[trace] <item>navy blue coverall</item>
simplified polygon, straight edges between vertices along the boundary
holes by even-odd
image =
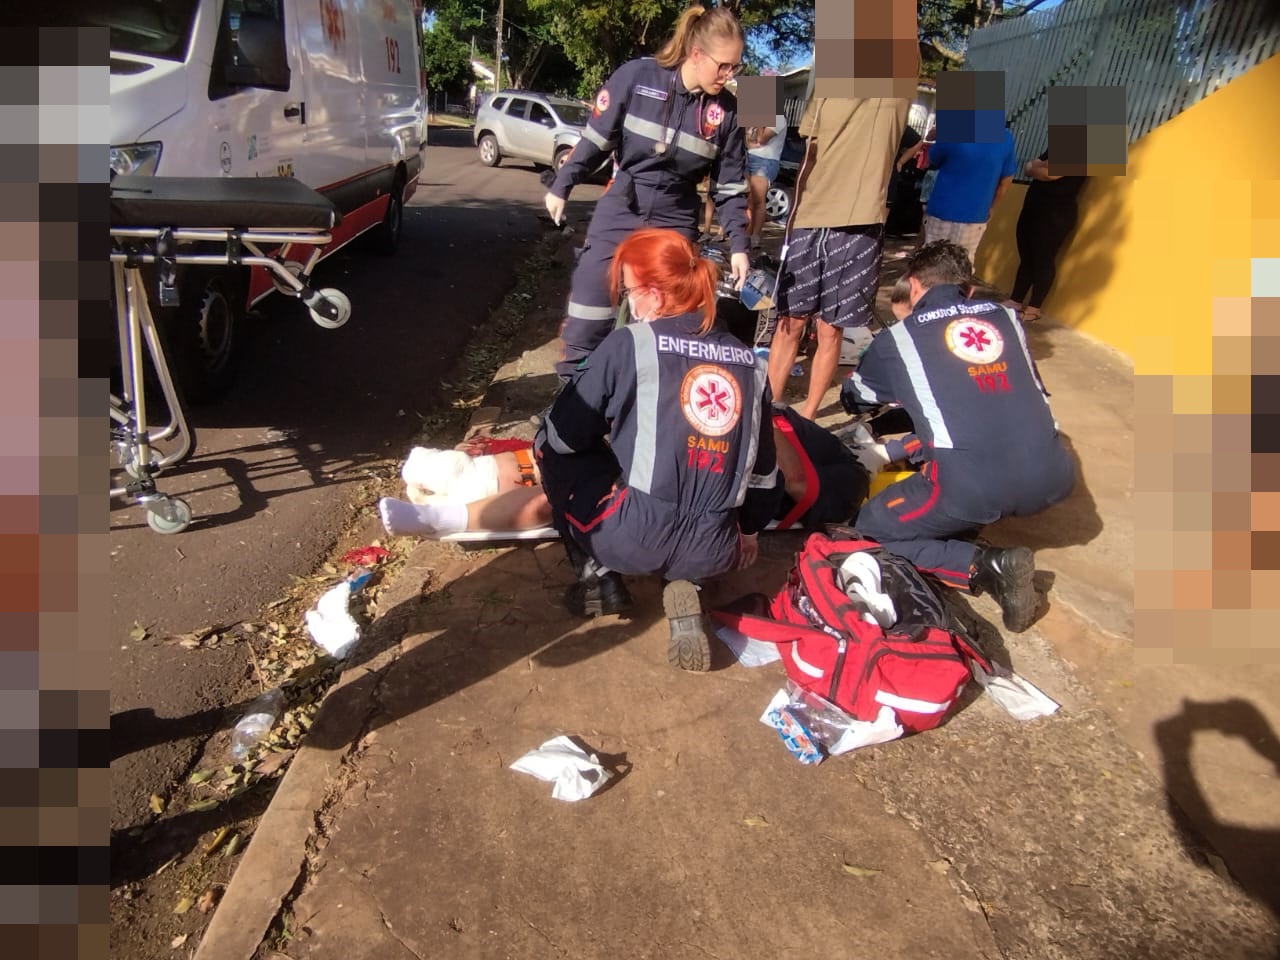
[[[1061,439],[1019,324],[1005,308],[993,302],[966,300],[955,285],[940,285],[927,290],[908,317],[878,334],[842,387],[842,403],[851,414],[895,402],[910,415],[916,434],[886,443],[891,461],[906,460],[924,464],[920,472],[883,490],[860,508],[856,523],[858,531],[952,586],[967,588],[976,549],[974,543],[946,538],[974,531],[1003,517],[1032,515],[1069,496],[1075,483],[1074,463]]]
[[[548,192],[563,199],[613,152],[616,167],[611,184],[597,203],[575,271],[561,335],[566,353],[556,369],[565,380],[580,360],[591,352],[614,327],[615,315],[606,275],[615,249],[628,234],[643,226],[671,228],[693,241],[697,236],[701,202],[696,188],[709,173],[711,194],[734,253],[748,253],[746,151],[743,131],[738,124],[736,96],[726,90],[714,95],[689,93],[681,79],[679,66],[667,70],[650,57],[624,63],[598,92],[593,113],[568,161],[560,169]]]
[[[748,347],[720,328],[698,336],[699,314],[688,314],[628,325],[611,333],[575,372],[546,415],[534,443],[555,525],[563,537],[575,541],[594,561],[597,574],[660,575],[669,580],[703,580],[735,568],[740,554],[739,534],[756,534],[772,520],[780,499],[765,363]]]

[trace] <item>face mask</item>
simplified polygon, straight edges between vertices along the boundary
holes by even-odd
[[[648,317],[642,316],[637,306],[637,299],[629,294],[627,300],[629,314],[633,320],[638,322],[648,320]]]

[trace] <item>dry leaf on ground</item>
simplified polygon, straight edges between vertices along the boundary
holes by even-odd
[[[856,877],[870,877],[880,875],[883,871],[876,869],[869,868],[853,865],[846,862],[842,864],[842,868],[846,873]]]

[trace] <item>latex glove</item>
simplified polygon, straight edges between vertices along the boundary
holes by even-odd
[[[558,226],[563,222],[564,209],[566,201],[548,192],[544,199],[545,206],[553,222]]]
[[[741,253],[733,253],[730,258],[731,272],[734,282],[735,290],[741,290],[745,283],[750,267],[750,259],[747,253],[743,252]]]
[[[746,535],[740,533],[740,549],[738,569],[746,569],[753,565],[759,556],[758,534]]]
[[[859,462],[870,474],[874,475],[890,462],[885,444],[871,443],[857,446],[852,451]]]

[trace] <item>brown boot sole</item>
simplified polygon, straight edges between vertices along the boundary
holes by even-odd
[[[670,636],[667,654],[668,662],[673,666],[686,671],[705,672],[711,668],[711,655],[709,634],[699,592],[690,581],[674,581],[666,585],[663,595],[664,610],[669,622]]]

